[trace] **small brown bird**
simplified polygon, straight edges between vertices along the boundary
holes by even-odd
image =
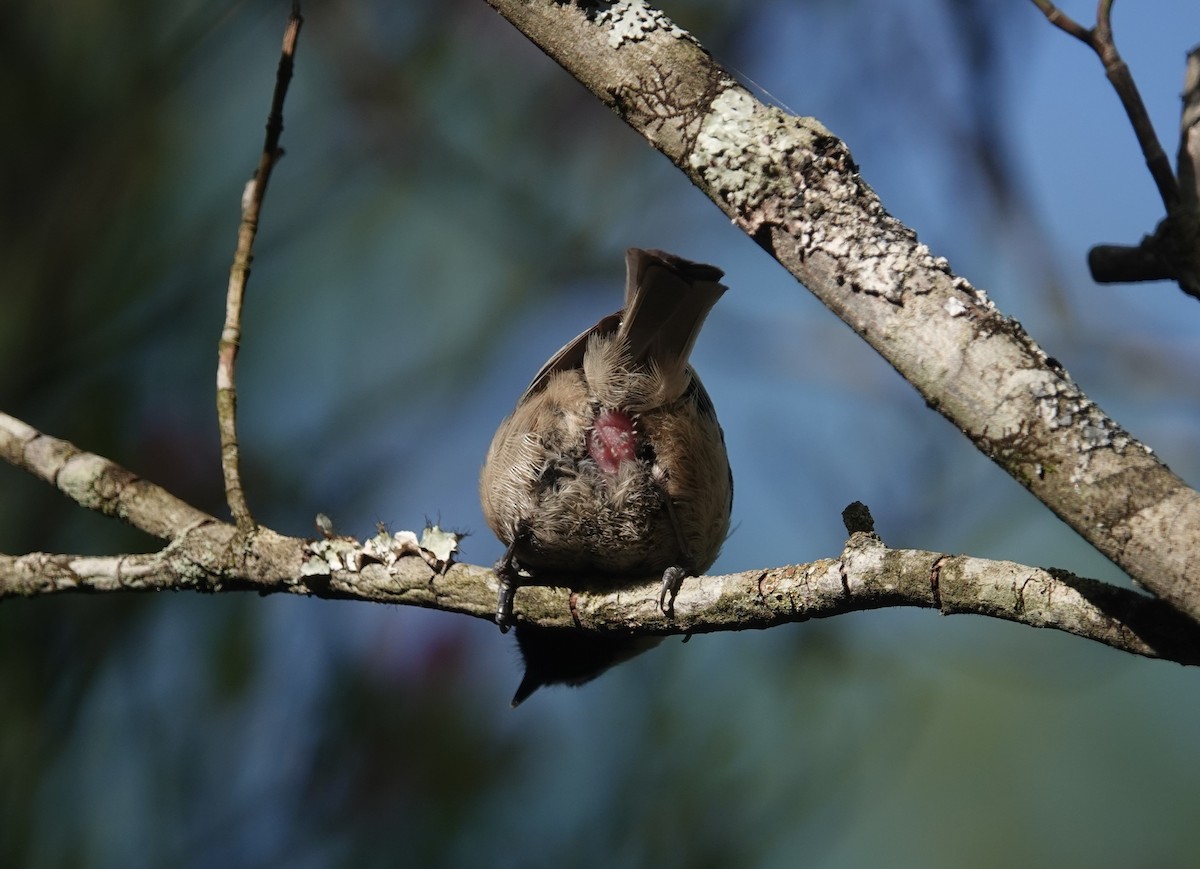
[[[496,620],[503,632],[513,624],[512,603],[523,570],[531,577],[525,583],[561,585],[599,592],[662,575],[660,605],[666,613],[684,577],[701,573],[713,563],[728,532],[733,484],[723,437],[711,400],[687,359],[708,312],[725,291],[720,269],[654,250],[629,249],[626,256],[627,278],[624,309],[605,318],[562,348],[540,370],[494,436],[480,478],[482,513],[507,549],[495,568],[500,581]],[[606,638],[521,625],[518,634],[527,672],[514,700],[514,706],[543,683],[580,684],[649,646],[646,638]]]

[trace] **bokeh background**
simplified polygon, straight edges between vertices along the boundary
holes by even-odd
[[[520,673],[513,642],[486,623],[412,609],[278,597],[173,595],[14,599],[0,604],[0,865],[6,867],[765,866],[1189,866],[1199,861],[1200,676],[1176,665],[1143,660],[1064,636],[977,618],[895,610],[757,632],[676,639],[579,690],[543,690],[515,712],[507,705]],[[308,2],[279,165],[269,190],[250,288],[240,369],[243,451],[251,507],[265,523],[305,535],[322,511],[345,533],[421,526],[427,516],[468,531],[464,559],[487,565],[501,552],[478,512],[475,477],[494,427],[547,355],[619,302],[625,246],[660,247],[725,267],[731,289],[711,316],[694,357],[722,417],[736,477],[735,529],[714,572],[830,557],[842,547],[841,508],[856,498],[870,504],[887,543],[1052,565],[1127,585],[1128,580],[978,453],[886,365],[735,228],[672,167],[479,0]],[[0,5],[0,408],[223,514],[214,414],[215,352],[242,188],[257,161],[287,4],[60,0]],[[723,62],[793,112],[815,115],[846,140],[884,203],[1063,362],[1091,396],[1186,478],[1196,483],[1200,307],[1171,286],[1095,287],[1086,274],[1084,252],[1095,242],[1134,242],[1161,217],[1161,203],[1097,58],[1021,0],[692,1],[662,4]],[[1115,29],[1168,152],[1174,154],[1185,52],[1200,40],[1200,6],[1192,0],[1117,3]],[[156,545],[4,465],[0,470],[0,551],[115,553]],[[1063,4],[1086,22],[1095,4]]]

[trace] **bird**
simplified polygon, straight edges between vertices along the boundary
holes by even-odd
[[[599,593],[641,583],[651,576],[663,578],[658,606],[669,615],[684,577],[702,574],[716,559],[729,530],[734,483],[723,435],[712,401],[688,359],[704,321],[726,289],[721,269],[657,250],[629,249],[626,253],[626,283],[623,309],[602,319],[565,345],[542,366],[494,435],[479,478],[484,519],[506,548],[495,569],[499,584],[496,619],[502,633],[514,625],[513,601],[521,584],[558,585]],[[618,662],[643,651],[659,639],[543,628],[521,621],[516,632],[527,670],[513,703],[514,707],[543,684],[584,684]]]

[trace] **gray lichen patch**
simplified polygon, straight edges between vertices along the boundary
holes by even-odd
[[[1086,482],[1093,454],[1101,450],[1122,454],[1137,442],[1110,418],[1071,381],[1057,378],[1047,377],[1032,386],[1031,392],[1040,418],[1049,432],[1066,431],[1072,440],[1071,454],[1077,457],[1069,481],[1073,485],[1079,485]]]
[[[453,562],[463,534],[444,530],[435,524],[425,527],[420,541],[412,531],[398,531],[393,534],[382,528],[376,535],[362,542],[349,537],[331,536],[306,544],[300,576],[327,576],[337,571],[360,572],[367,564],[382,564],[389,568],[405,556],[418,555],[437,572],[444,573]]]
[[[951,285],[954,290],[965,294],[971,298],[975,305],[989,312],[996,312],[996,307],[983,289],[975,286],[960,276],[954,276]],[[945,269],[949,272],[948,262]]]
[[[627,42],[639,42],[646,39],[654,32],[662,31],[673,37],[691,37],[686,31],[676,25],[661,11],[648,5],[644,0],[620,0],[598,12],[595,18],[596,24],[609,27],[608,45],[615,49]]]
[[[695,143],[715,97],[733,83],[716,66],[707,65],[708,75],[700,77],[682,76],[675,71],[674,54],[688,54],[688,49],[677,44],[661,54],[663,59],[651,59],[633,80],[610,90],[614,106],[635,128],[640,129],[646,140],[677,160],[694,152]]]
[[[803,260],[820,253],[834,260],[837,280],[857,292],[877,295],[896,305],[902,303],[904,291],[915,291],[925,284],[909,280],[916,273],[930,270],[949,274],[948,264],[917,241],[915,234],[890,216],[860,175],[846,146],[815,119],[795,117],[776,107],[765,106],[738,85],[722,91],[713,101],[689,157],[689,165],[735,215],[735,222],[753,236],[765,229],[777,229],[797,240],[796,255]]]
[[[690,167],[704,178],[738,214],[752,214],[764,221],[768,216],[755,214],[768,200],[781,198],[795,192],[791,178],[777,172],[793,152],[804,153],[812,149],[816,121],[805,122],[778,109],[763,106],[740,87],[729,87],[714,100],[689,159]]]

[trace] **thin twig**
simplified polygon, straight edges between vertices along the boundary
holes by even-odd
[[[240,456],[236,420],[237,397],[235,371],[241,331],[240,321],[244,297],[253,258],[253,247],[262,205],[273,168],[284,153],[279,144],[283,126],[283,105],[292,75],[297,40],[303,20],[298,2],[294,2],[285,31],[275,87],[266,127],[266,137],[258,168],[246,187],[242,199],[242,215],[227,293],[226,316],[219,343],[217,379],[217,404],[223,474],[227,501],[232,515],[240,530],[251,530],[255,524],[247,504],[240,474]]]
[[[1058,9],[1056,5],[1048,0],[1031,0],[1053,25],[1088,45],[1101,60],[1107,77],[1117,93],[1130,121],[1150,172],[1154,180],[1168,214],[1174,213],[1181,201],[1179,187],[1167,156],[1158,139],[1145,106],[1129,69],[1117,51],[1111,25],[1111,13],[1114,0],[1099,0],[1096,26],[1089,30]]]
[[[1177,157],[1177,174],[1185,207],[1195,212],[1200,212],[1200,44],[1188,53],[1185,79],[1181,97],[1182,104],[1181,109],[1180,140]]]
[[[1058,9],[1056,5],[1048,0],[1031,0],[1039,8],[1051,23],[1060,29],[1090,46],[1093,45],[1091,32],[1073,19]]]

